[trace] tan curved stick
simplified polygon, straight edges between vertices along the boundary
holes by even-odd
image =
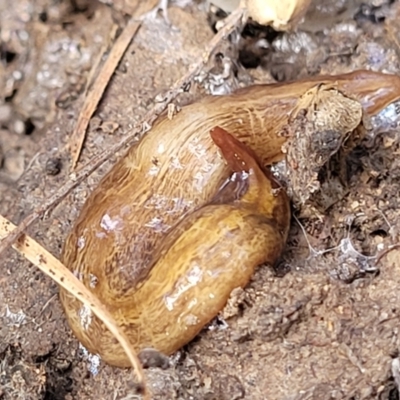
[[[92,311],[106,326],[119,342],[125,351],[131,363],[137,378],[137,382],[139,386],[143,391],[144,398],[149,400],[150,396],[146,388],[144,373],[135,351],[124,333],[118,327],[113,318],[98,299],[56,258],[46,250],[37,242],[27,235],[23,233],[12,247],[18,251],[28,260],[75,297]],[[0,239],[5,237],[17,227],[0,214]]]

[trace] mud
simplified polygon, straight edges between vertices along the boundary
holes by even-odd
[[[150,368],[145,372],[155,399],[285,399],[289,400],[322,399],[398,399],[399,372],[400,266],[400,248],[395,248],[379,260],[376,256],[380,250],[398,242],[400,229],[399,108],[393,105],[370,121],[371,129],[364,140],[348,157],[348,186],[344,195],[319,218],[302,218],[299,225],[294,219],[283,261],[275,271],[261,266],[246,290],[235,291],[226,309],[191,343],[172,357],[172,367],[165,370]],[[0,83],[0,213],[17,222],[67,181],[69,167],[68,140],[81,108],[92,65],[114,40],[113,32],[122,24],[123,14],[104,4],[95,2],[38,0],[3,0],[0,5]],[[362,68],[399,74],[400,2],[382,1],[318,1],[298,32],[281,34],[259,27],[246,27],[246,39],[222,47],[212,73],[190,88],[190,92],[176,101],[177,106],[213,90],[219,93],[252,83],[280,81],[318,74],[342,73]],[[10,249],[0,262],[0,399],[134,399],[130,371],[112,368],[86,353],[71,334],[59,302],[57,285]],[[169,10],[172,28],[159,16],[146,18],[119,65],[104,95],[87,135],[81,165],[104,148],[117,142],[152,107],[155,98],[185,73],[213,35],[210,16],[200,2],[187,2],[185,6],[173,3]],[[86,197],[119,155],[115,155],[28,232],[57,257],[63,242]],[[229,72],[221,85],[220,73],[227,64]],[[239,65],[245,53],[248,68]]]

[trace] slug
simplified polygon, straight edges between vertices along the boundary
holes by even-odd
[[[151,131],[115,165],[89,197],[64,245],[61,260],[104,304],[126,333],[137,350],[150,347],[169,355],[190,341],[207,321],[213,318],[224,305],[232,289],[246,284],[257,262],[274,262],[285,241],[289,210],[282,190],[276,193],[275,183],[269,174],[263,174],[252,153],[256,154],[261,166],[283,159],[281,148],[287,138],[279,135],[299,97],[311,88],[321,83],[332,84],[344,94],[361,102],[364,112],[371,114],[377,113],[390,103],[400,98],[400,77],[365,71],[357,71],[337,76],[319,77],[291,83],[250,86],[228,96],[209,97],[185,107],[172,119],[163,116],[157,120]],[[81,303],[61,289],[61,300],[73,332],[88,350],[99,355],[110,364],[122,367],[129,366],[129,361],[120,346],[97,318],[82,307]],[[276,245],[277,253],[268,255],[259,249]],[[209,133],[216,125],[233,134],[237,141],[219,129]],[[242,176],[230,183],[229,178],[233,171]],[[242,171],[251,171],[246,179]]]

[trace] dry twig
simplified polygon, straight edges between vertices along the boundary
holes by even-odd
[[[132,18],[114,44],[109,55],[95,81],[94,81],[91,89],[86,97],[75,128],[70,139],[70,149],[72,160],[72,169],[74,169],[79,159],[84,141],[88,124],[101,99],[110,79],[114,72],[121,58],[125,52],[127,47],[138,30],[141,24]],[[97,65],[93,68],[97,70]]]
[[[139,387],[144,391],[144,396],[149,399],[149,395],[146,388],[143,370],[135,352],[126,336],[118,326],[111,315],[105,308],[95,295],[90,292],[64,265],[38,243],[27,235],[23,233],[13,247],[18,251],[28,260],[74,296],[93,312],[107,327],[122,346],[129,358],[137,378]],[[0,215],[0,239],[15,230],[16,226]]]
[[[67,183],[63,186],[51,197],[35,209],[32,213],[22,220],[18,227],[0,242],[0,255],[10,246],[15,242],[22,233],[48,210],[53,206],[58,203],[74,188],[85,179],[107,160],[121,149],[134,143],[140,135],[144,133],[143,127],[148,127],[152,125],[156,119],[178,95],[186,89],[206,64],[220,43],[242,24],[246,17],[246,13],[244,9],[238,8],[226,19],[226,23],[222,29],[217,33],[209,43],[204,53],[197,62],[193,64],[187,73],[173,85],[171,89],[164,95],[163,102],[157,104],[149,111],[138,125],[134,128],[130,134],[125,137],[118,143],[96,156],[76,173],[71,174]]]

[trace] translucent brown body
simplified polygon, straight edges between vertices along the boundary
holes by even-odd
[[[265,197],[267,181],[253,181],[243,198],[223,205],[224,191],[207,207],[231,172],[232,164],[228,158],[229,168],[208,133],[216,126],[221,126],[251,148],[264,165],[282,159],[281,147],[285,140],[279,134],[299,96],[315,85],[321,83],[332,83],[348,96],[360,100],[366,113],[374,114],[400,97],[400,77],[360,71],[346,75],[314,79],[288,84],[264,85],[249,87],[229,96],[207,97],[198,103],[187,106],[171,120],[165,117],[160,118],[147,136],[118,163],[91,194],[64,246],[62,260],[106,306],[126,332],[137,349],[152,347],[167,354],[172,353],[191,340],[206,322],[213,318],[224,305],[232,288],[246,285],[256,265],[262,262],[274,264],[285,241],[285,235],[279,227],[279,218],[288,221],[288,210],[282,197],[266,196],[271,205],[266,216],[259,208],[264,197],[252,198],[256,192]],[[128,361],[122,350],[102,324],[93,316],[84,314],[80,303],[62,290],[61,297],[71,327],[78,338],[90,351],[100,354],[105,361],[118,366],[129,366]],[[245,218],[237,201],[246,203],[246,210],[253,208],[253,218]],[[218,295],[218,302],[209,300]],[[193,260],[201,256],[201,263]],[[246,194],[253,199],[249,203]],[[202,280],[207,275],[214,277]]]

